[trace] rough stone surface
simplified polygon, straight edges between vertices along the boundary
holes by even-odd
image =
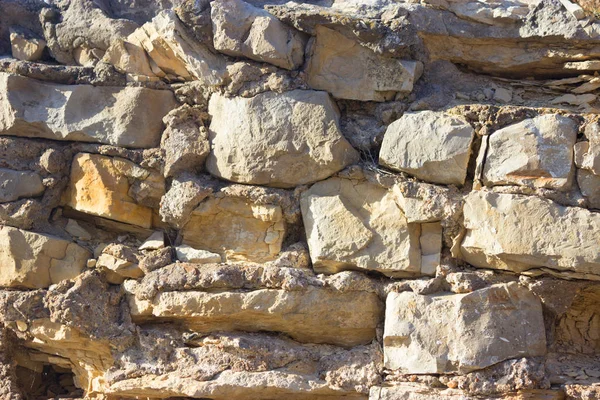
[[[353,178],[332,178],[314,185],[302,195],[301,204],[307,239],[314,268],[317,272],[334,273],[347,269],[372,270],[394,277],[417,276],[423,274],[420,239],[421,235],[421,225],[408,223],[392,192],[376,184],[366,181],[360,175]],[[431,274],[431,268],[425,268],[427,272]]]
[[[358,160],[358,154],[341,134],[338,124],[338,111],[326,92],[297,90],[282,94],[268,93],[258,95],[250,99],[239,98],[229,99],[219,95],[213,95],[208,108],[212,118],[209,130],[209,137],[212,147],[206,166],[208,171],[215,176],[236,182],[288,188],[324,179]]]
[[[218,263],[222,261],[222,257],[220,255],[206,250],[196,249],[186,245],[182,245],[175,248],[177,259],[183,262],[190,263],[207,264],[214,263]]]
[[[154,148],[159,142],[163,128],[161,119],[176,105],[173,95],[168,91],[139,88],[98,87],[87,85],[57,85],[0,72],[0,134],[61,140],[96,142],[128,147]]]
[[[15,288],[44,288],[67,279],[72,279],[81,273],[90,254],[87,250],[72,242],[48,235],[25,231],[7,226],[1,226],[0,232],[0,286]]]
[[[467,121],[462,118],[432,111],[422,111],[414,113],[407,113],[389,126],[384,137],[379,158],[379,164],[394,170],[406,172],[420,179],[436,183],[462,185],[466,177],[474,131]]]
[[[64,203],[75,210],[147,228],[152,225],[152,210],[148,207],[138,204],[130,194],[131,187],[129,180],[137,177],[142,179],[150,174],[148,171],[134,164],[127,160],[85,153],[80,153],[74,158],[71,170],[69,186],[64,196]]]
[[[20,60],[31,61],[38,61],[42,56],[46,43],[43,39],[30,37],[22,32],[15,30],[11,30],[10,35],[11,48],[13,57]]]
[[[385,367],[390,369],[399,370],[405,373],[421,373],[442,374],[458,372],[462,373],[484,368],[510,358],[543,356],[546,352],[546,346],[541,303],[531,292],[515,283],[496,285],[466,294],[445,294],[424,296],[409,292],[391,293],[387,296],[384,338]]]
[[[231,56],[242,56],[258,61],[266,62],[287,69],[295,69],[302,65],[304,58],[304,48],[307,42],[298,31],[283,24],[269,13],[240,0],[218,0],[211,3],[211,17],[214,35],[214,45],[216,50]]]
[[[382,57],[371,50],[362,46],[358,43],[331,29],[320,26],[316,29],[316,41],[313,47],[313,51],[308,62],[308,84],[315,89],[328,91],[337,98],[365,101],[382,101],[393,100],[397,93],[406,94],[411,92],[415,83],[421,76],[423,65],[419,62]]]
[[[17,171],[9,169],[0,168],[0,203],[9,202],[17,200],[24,197],[35,197],[41,195],[45,189],[41,179],[39,175],[33,172],[23,171]]]
[[[600,225],[600,215],[580,208],[562,206],[551,201],[532,196],[512,195],[480,191],[470,193],[466,198],[464,210],[466,234],[461,245],[462,256],[469,263],[479,267],[500,269],[520,272],[539,267],[568,271],[586,275],[598,275],[600,271],[600,255],[597,250],[598,232]],[[584,225],[578,222],[585,221]]]
[[[513,184],[558,189],[568,189],[573,179],[573,149],[577,136],[577,124],[571,119],[557,114],[549,114],[526,120],[499,130],[490,135],[483,173],[483,181],[488,186]]]

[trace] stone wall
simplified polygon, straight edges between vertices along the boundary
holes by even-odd
[[[295,400],[600,399],[600,121],[600,21],[595,1],[543,0],[471,1],[467,0],[375,1],[333,0],[301,2],[222,0],[0,0],[0,235],[0,399],[90,398],[95,399],[290,399]]]

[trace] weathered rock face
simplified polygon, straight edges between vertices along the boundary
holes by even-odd
[[[44,187],[40,176],[36,173],[24,171],[18,171],[0,168],[0,203],[13,201],[25,197],[34,197],[44,193]]]
[[[281,94],[269,93],[258,95],[250,99],[240,98],[230,99],[217,95],[212,96],[209,106],[209,112],[213,118],[210,125],[209,133],[212,149],[207,161],[207,169],[212,175],[236,182],[287,188],[324,179],[359,159],[358,154],[341,134],[338,124],[338,113],[328,94],[324,92],[298,90]]]
[[[237,196],[221,196],[207,198],[192,212],[189,220],[182,230],[183,243],[200,250],[206,250],[218,253],[230,260],[244,260],[260,262],[274,259],[279,254],[286,230],[281,207],[275,204],[264,204],[252,203],[248,199]]]
[[[147,228],[152,225],[152,208],[138,204],[130,193],[132,186],[129,181],[136,179],[144,180],[150,176],[150,172],[125,159],[116,158],[84,153],[80,153],[74,157],[71,169],[69,186],[64,196],[64,203],[75,210]]]
[[[0,100],[0,134],[59,140],[72,140],[103,143],[127,147],[153,147],[159,143],[162,130],[162,119],[176,104],[172,94],[168,91],[162,91],[139,88],[96,87],[88,85],[59,85],[42,82],[18,76],[0,73],[0,89],[2,93]]]
[[[39,234],[5,226],[1,226],[0,232],[0,286],[14,288],[44,288],[67,279],[72,279],[81,273],[90,254],[87,250],[76,244],[53,236]]]
[[[462,373],[484,368],[510,358],[544,356],[546,349],[541,303],[531,292],[515,283],[496,285],[465,294],[423,296],[408,292],[388,294],[386,305],[384,343],[385,367],[391,369],[397,369],[404,373],[414,374],[428,373],[441,374],[458,372]]]
[[[306,42],[299,32],[285,25],[267,12],[252,6],[240,0],[218,0],[211,3],[211,17],[214,34],[214,45],[216,50],[231,56],[242,56],[258,61],[266,62],[287,69],[295,69],[302,65],[304,57],[304,49]]]
[[[436,267],[427,265],[430,259],[422,256],[422,250],[428,255],[439,255],[441,245],[435,238],[441,239],[441,229],[428,230],[423,236],[421,224],[410,224],[398,205],[392,192],[376,184],[365,181],[361,175],[351,178],[332,178],[314,185],[302,195],[301,205],[307,239],[314,268],[319,272],[332,273],[352,269],[377,271],[389,276],[403,277],[434,273]],[[426,235],[431,235],[432,242],[427,241]],[[420,242],[421,238],[425,245],[422,249]]]
[[[462,185],[465,181],[474,133],[473,129],[465,119],[445,114],[428,111],[422,111],[415,113],[407,113],[389,126],[384,137],[379,158],[380,164],[393,170],[406,172],[420,179],[436,183]]]
[[[333,400],[600,399],[600,95],[600,14],[593,0],[448,0],[396,1],[325,0],[300,2],[244,0],[0,0],[0,399],[91,399]]]
[[[600,215],[580,208],[562,206],[551,201],[532,196],[525,196],[484,192],[473,192],[466,197],[464,210],[466,234],[460,248],[463,258],[471,264],[479,267],[503,269],[518,272],[541,267],[574,272],[583,276],[600,274],[600,254],[597,250],[598,232],[600,225]],[[585,225],[578,222],[585,221]]]
[[[554,114],[549,114],[526,120],[494,132],[489,139],[483,172],[483,180],[486,185],[502,185],[513,184],[567,190],[572,181],[573,175],[573,149],[577,136],[577,126],[574,121],[566,117]]]
[[[401,60],[383,57],[356,42],[333,30],[319,25],[316,30],[316,41],[308,63],[308,84],[315,89],[329,91],[335,98],[366,101],[382,101],[393,100],[397,93],[406,94],[411,92],[415,83],[419,78],[422,72],[422,64],[418,62]]]

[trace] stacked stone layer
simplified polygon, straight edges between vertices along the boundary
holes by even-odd
[[[600,24],[592,2],[562,0],[440,1],[365,3],[341,0],[299,3],[230,0],[198,1],[61,0],[16,2],[0,0],[0,231],[0,399],[91,398],[110,400],[131,398],[432,400],[436,399],[600,399],[600,118]]]

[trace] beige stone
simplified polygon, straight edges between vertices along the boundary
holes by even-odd
[[[162,119],[176,104],[173,94],[167,90],[155,90],[138,87],[118,87],[82,85],[60,85],[0,72],[0,134],[58,140],[96,142],[126,147],[141,148],[157,147],[163,130]]]
[[[304,57],[304,48],[307,42],[298,31],[284,24],[267,12],[251,5],[241,0],[219,0],[211,2],[211,17],[213,28],[215,49],[225,54],[238,57],[242,56],[255,60],[269,63],[285,69],[296,69],[302,65]]]
[[[152,209],[138,204],[129,194],[131,186],[129,180],[137,177],[142,179],[149,175],[148,171],[124,159],[85,153],[79,153],[74,157],[71,168],[70,183],[63,197],[64,204],[78,211],[146,228],[150,228],[152,224]]]
[[[483,169],[483,183],[489,186],[513,184],[567,190],[573,180],[573,146],[576,140],[578,130],[576,122],[569,118],[556,114],[547,114],[523,121],[496,131],[490,135]]]
[[[209,111],[212,117],[209,132],[212,150],[207,160],[206,168],[213,175],[235,182],[288,188],[325,179],[346,166],[359,160],[358,154],[343,136],[339,127],[339,113],[326,92],[302,90],[295,90],[281,94],[271,92],[258,95],[252,98],[227,98],[216,93],[210,98]]]
[[[546,352],[545,328],[540,300],[525,288],[513,282],[506,284],[498,284],[466,294],[451,294],[419,295],[412,292],[390,293],[387,298],[384,337],[384,367],[410,374],[432,374],[465,373],[488,367],[502,361],[513,358],[543,356]]]
[[[198,80],[208,85],[221,85],[225,76],[225,60],[214,54],[205,46],[197,41],[179,20],[173,10],[163,10],[151,20],[129,35],[126,41],[145,50],[150,60],[150,64],[154,66],[153,71],[158,77],[171,76],[185,80]]]
[[[598,234],[600,227],[600,215],[581,208],[573,207],[566,207],[540,197],[496,193],[484,191],[474,191],[465,198],[464,215],[464,224],[466,232],[460,248],[464,260],[477,267],[500,269],[521,272],[538,267],[545,267],[559,271],[583,273],[600,275],[600,254],[598,250]]]
[[[384,57],[333,30],[320,25],[316,29],[316,40],[308,64],[308,83],[312,88],[327,91],[337,98],[365,101],[384,101],[393,100],[397,93],[406,94],[411,92],[415,83],[421,75],[423,66],[421,62],[401,60]]]
[[[475,400],[480,398],[480,396],[474,396],[468,390],[464,390],[448,388],[439,388],[420,383],[399,382],[390,386],[371,386],[369,400]],[[561,390],[545,389],[528,389],[496,395],[492,398],[499,400],[564,400],[564,394]]]
[[[416,276],[436,270],[432,265],[435,257],[434,242],[423,237],[426,254],[429,258],[423,259],[421,252],[421,224],[408,223],[404,214],[395,201],[396,197],[391,191],[358,177],[354,179],[336,177],[317,183],[302,195],[301,202],[302,214],[313,267],[317,272],[330,274],[345,270],[353,270],[376,271],[392,277],[405,277]],[[437,249],[439,254],[442,241]]]
[[[464,118],[441,112],[429,111],[419,111],[405,114],[387,128],[382,144],[379,159],[379,164],[391,169],[408,173],[420,179],[436,183],[462,185],[465,180],[471,152],[471,145],[474,135],[474,130]]]
[[[144,272],[140,269],[138,264],[104,253],[98,258],[96,266],[99,270],[105,272],[108,283],[121,284],[127,279],[136,279],[144,276]]]
[[[217,263],[223,261],[220,255],[206,250],[198,249],[194,249],[192,246],[183,245],[175,247],[177,259],[183,262],[200,264]]]
[[[600,175],[597,175],[587,170],[583,169],[577,169],[577,182],[580,189],[581,193],[587,200],[589,204],[590,208],[600,209]]]
[[[279,253],[286,231],[285,224],[280,206],[271,204],[258,204],[242,197],[230,196],[223,197],[211,197],[203,201],[193,212],[189,220],[181,232],[183,243],[197,249],[207,250],[221,255],[227,260],[244,260],[260,262],[274,260]]]
[[[153,71],[144,48],[120,39],[113,42],[103,57],[103,61],[114,66],[116,70],[127,75],[128,79],[134,81],[153,81],[159,79]]]
[[[0,168],[0,203],[15,201],[21,198],[38,196],[44,193],[45,188],[40,177],[37,173],[28,171],[18,171],[4,168]]]
[[[347,346],[369,343],[375,336],[375,329],[380,320],[382,312],[382,304],[376,294],[364,292],[352,292],[342,293],[311,286],[305,290],[291,291],[272,289],[260,289],[247,292],[229,291],[225,290],[218,293],[196,291],[164,292],[158,293],[152,300],[142,300],[129,295],[129,303],[134,321],[177,322],[197,332],[228,331],[269,331],[282,332],[301,342],[320,343],[328,343]]]
[[[30,37],[20,32],[11,29],[10,34],[10,39],[12,52],[12,56],[17,59],[27,61],[36,61],[40,59],[46,46],[46,41],[38,38]]]
[[[90,255],[88,251],[75,243],[49,235],[30,232],[6,226],[0,226],[0,286],[7,287],[35,289],[40,288],[46,288],[52,284],[58,283],[66,279],[73,279],[83,270]]]

